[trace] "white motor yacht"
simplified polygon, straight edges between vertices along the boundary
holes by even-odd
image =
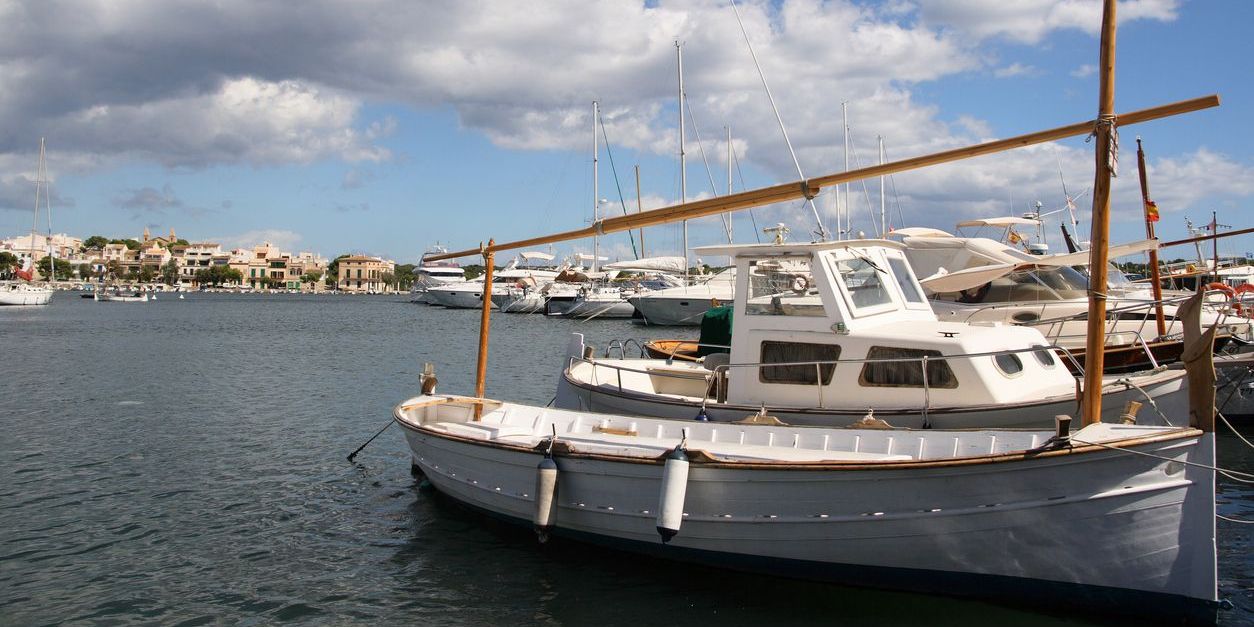
[[[632,296],[628,299],[640,314],[644,324],[659,326],[700,326],[703,315],[710,307],[725,303],[730,303],[734,298],[735,276],[735,267],[730,267],[691,285],[646,292]]]
[[[700,415],[716,421],[738,421],[762,410],[787,424],[837,426],[857,423],[868,415],[893,427],[972,428],[1040,427],[1052,424],[1055,415],[1075,412],[1077,382],[1037,329],[992,323],[970,324],[938,319],[906,260],[904,245],[880,239],[836,242],[711,247],[700,249],[705,255],[733,255],[738,276],[730,354],[721,361],[706,357],[703,363],[649,359],[591,358],[576,333],[559,381],[555,406],[566,409],[690,419]],[[1103,389],[1105,419],[1118,420],[1125,402],[1153,400],[1158,410],[1146,412],[1141,421],[1156,422],[1186,406],[1182,371],[1162,371],[1108,378]]]

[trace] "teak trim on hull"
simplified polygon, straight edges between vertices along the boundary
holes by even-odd
[[[1014,452],[939,460],[884,461],[838,461],[826,462],[760,461],[723,461],[696,448],[688,449],[691,461],[707,468],[763,470],[829,471],[834,470],[897,470],[957,467],[1039,460],[1071,455],[1103,452],[1118,452],[1122,449],[1161,442],[1197,438],[1204,434],[1201,430],[1193,428],[1181,428],[1177,431],[1111,441],[1096,445],[1080,445],[1051,450]],[[432,397],[430,401],[398,405],[394,411],[394,419],[403,429],[441,439],[509,451],[544,454],[535,447],[473,438],[434,430],[410,421],[402,412],[419,407],[456,403],[472,404],[477,415],[486,403],[500,406],[502,402],[484,398],[462,397]],[[552,455],[562,457],[644,465],[664,465],[664,457],[653,458],[618,456],[599,453],[587,453],[555,447]]]

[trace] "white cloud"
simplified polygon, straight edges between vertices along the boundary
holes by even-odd
[[[1076,29],[1091,35],[1099,32],[1101,21],[1101,3],[1090,0],[966,0],[959,2],[948,0],[916,0],[919,7],[919,14],[925,23],[955,30],[975,39],[1001,38],[1025,44],[1038,44],[1054,31],[1065,29]],[[1124,0],[1118,4],[1116,15],[1120,23],[1135,20],[1173,21],[1177,16],[1179,0]]]
[[[223,249],[250,248],[268,242],[286,252],[298,252],[298,247],[303,239],[302,235],[294,231],[282,229],[261,229],[248,231],[234,235],[230,235],[208,238],[211,241],[220,242]]]
[[[1095,65],[1089,64],[1084,64],[1070,72],[1070,76],[1077,78],[1086,78],[1096,73],[1097,69]]]
[[[1040,73],[1039,69],[1029,65],[1020,64],[1016,62],[1008,66],[995,69],[993,73],[996,78],[1006,78],[1020,76],[1032,76]]]

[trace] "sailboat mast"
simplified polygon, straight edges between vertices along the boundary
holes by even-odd
[[[599,151],[597,132],[597,122],[599,111],[598,101],[593,100],[592,105],[592,125],[593,147],[592,167],[593,211],[593,223],[595,227],[599,221],[598,155]],[[593,250],[592,271],[597,272],[599,257],[599,236],[593,235]]]
[[[846,231],[851,231],[849,224],[849,183],[845,183],[845,203],[839,202],[840,194],[836,193],[836,240],[844,240]],[[845,155],[845,172],[849,172],[849,102],[842,102],[840,106],[840,128],[844,131]],[[845,231],[840,230],[840,211],[845,213]],[[835,191],[840,192],[839,186]]]
[[[1083,425],[1095,424],[1101,421],[1102,379],[1104,364],[1108,246],[1110,211],[1110,184],[1115,147],[1112,142],[1115,131],[1114,96],[1116,21],[1116,4],[1114,0],[1106,0],[1103,4],[1099,67],[1100,71],[1099,114],[1095,127],[1096,143],[1096,170],[1093,188],[1093,203],[1091,233],[1089,293],[1083,393]]]
[[[879,192],[880,197],[881,237],[887,236],[886,218],[885,175],[880,175],[879,180],[880,189]],[[879,155],[879,165],[885,164],[885,157],[883,137],[878,135]]]
[[[687,202],[686,189],[686,168],[685,145],[684,116],[685,98],[683,84],[682,43],[676,40],[678,79],[678,113],[679,117],[678,134],[680,173],[680,186],[681,204]],[[685,283],[689,278],[689,265],[688,227],[686,218],[682,223],[682,243],[684,255],[684,271]]]
[[[1145,156],[1140,137],[1137,137],[1137,158],[1139,177],[1145,215],[1147,239],[1156,239],[1154,222],[1158,220],[1157,208],[1149,195]],[[1162,300],[1162,290],[1159,266],[1158,250],[1155,246],[1148,251],[1149,273],[1153,297],[1155,301],[1156,324],[1159,338],[1166,335],[1165,317]]]
[[[635,166],[635,175],[637,203],[637,213],[643,212],[642,205],[640,175],[640,167],[637,163]],[[642,226],[639,231],[640,237],[640,254],[641,258],[647,257],[645,248],[644,227]]]

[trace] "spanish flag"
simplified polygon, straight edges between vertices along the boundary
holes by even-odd
[[[1159,212],[1156,203],[1151,200],[1146,202],[1145,208],[1146,218],[1147,222],[1155,222],[1159,221]]]
[[[1024,238],[1012,229],[1008,231],[1008,239],[1010,243],[1015,244],[1020,243]]]

